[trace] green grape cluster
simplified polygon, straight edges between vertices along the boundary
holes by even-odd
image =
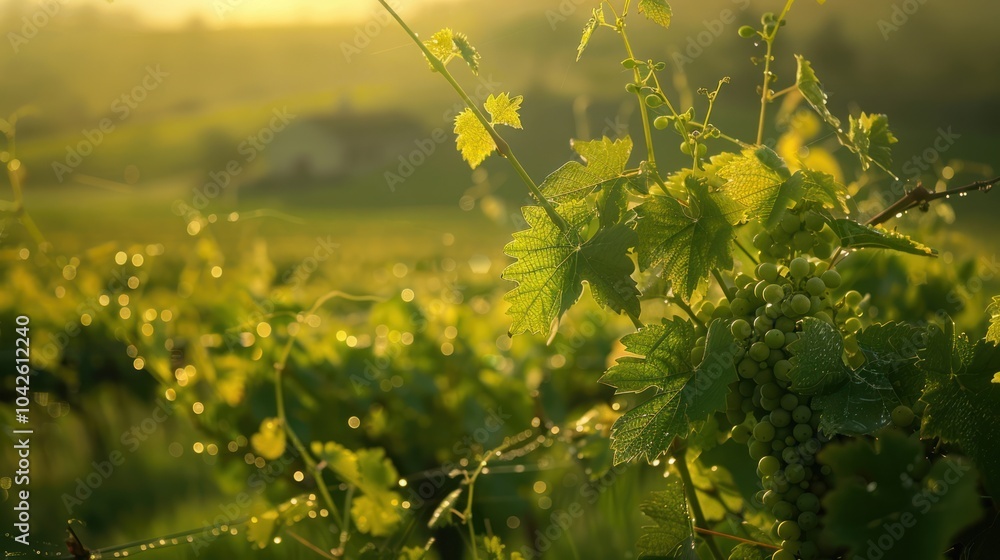
[[[727,400],[727,420],[732,424],[731,438],[747,445],[751,458],[756,462],[762,488],[755,497],[775,518],[771,533],[782,544],[772,560],[831,558],[836,552],[821,545],[819,538],[821,498],[829,486],[829,467],[818,465],[816,458],[823,442],[818,431],[820,417],[811,407],[811,397],[790,390],[792,368],[790,346],[800,337],[802,318],[813,317],[835,326],[845,335],[845,360],[855,365],[864,360],[855,337],[863,326],[866,304],[860,293],[852,290],[841,297],[833,295],[842,283],[841,275],[824,260],[832,254],[834,242],[822,216],[810,209],[799,208],[784,215],[777,226],[754,237],[762,261],[751,275],[738,274],[728,309],[732,334],[744,346],[736,361],[739,380],[732,385]]]

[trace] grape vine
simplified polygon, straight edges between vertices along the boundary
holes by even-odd
[[[769,105],[782,96],[796,96],[856,160],[861,175],[893,178],[892,146],[897,142],[885,114],[860,112],[843,121],[827,106],[827,96],[809,60],[797,54],[795,82],[775,92],[774,45],[795,1],[737,33],[765,50],[751,61],[763,70],[755,141],[741,141],[712,124],[712,110],[728,77],[700,92],[706,100],[703,118],[695,107],[677,109],[658,77],[667,62],[638,58],[629,40],[626,25],[633,3],[601,1],[584,27],[576,58],[584,60],[591,37],[605,29],[621,37],[629,79],[625,89],[639,101],[646,153],[637,169],[628,170],[633,147],[630,137],[572,141],[577,156],[536,185],[496,129],[497,123],[522,127],[517,112],[523,99],[507,92],[485,103],[490,118],[468,98],[446,64],[458,55],[477,73],[480,61],[466,41],[442,46],[438,35],[423,43],[384,0],[379,0],[419,46],[428,62],[470,106],[454,123],[460,150],[473,169],[495,149],[512,165],[538,204],[522,209],[527,225],[505,249],[515,260],[502,275],[517,284],[507,297],[512,333],[555,334],[565,313],[582,295],[585,283],[598,305],[630,318],[638,331],[621,339],[627,353],[600,380],[622,394],[635,394],[635,405],[615,420],[610,438],[616,464],[642,458],[655,466],[668,454],[667,484],[641,508],[656,523],[638,544],[639,557],[804,560],[850,558],[869,553],[884,526],[893,539],[890,558],[941,558],[993,502],[992,494],[980,498],[978,484],[997,492],[1000,464],[986,434],[1000,410],[998,309],[986,340],[975,343],[955,331],[946,315],[936,323],[877,322],[874,298],[850,287],[854,279],[839,269],[851,253],[873,249],[935,259],[936,250],[882,225],[914,208],[926,211],[934,201],[971,191],[988,191],[1000,178],[936,192],[919,185],[866,221],[856,221],[856,189],[842,183],[830,165],[817,165],[764,143]],[[717,479],[698,482],[708,457],[742,445],[743,453],[725,463],[730,470],[754,472],[757,486],[738,507],[729,507]],[[691,166],[667,173],[654,155],[653,133],[674,131]],[[668,31],[673,13],[666,0],[640,0],[636,11]],[[682,313],[654,318],[642,303],[659,298]],[[702,500],[713,500],[740,520],[735,529],[716,512],[707,515]],[[644,290],[652,278],[670,286],[667,294]]]

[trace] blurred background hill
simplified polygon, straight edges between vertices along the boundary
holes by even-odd
[[[277,203],[338,206],[456,205],[473,180],[453,148],[447,112],[456,100],[444,83],[428,73],[417,51],[374,3],[341,2],[339,11],[305,2],[287,6],[282,18],[265,11],[261,2],[176,3],[169,11],[128,2],[63,3],[53,15],[38,16],[47,3],[13,0],[0,4],[0,24],[11,44],[0,51],[0,109],[7,114],[27,104],[33,112],[21,120],[19,155],[27,165],[34,195],[86,195],[100,189],[128,197],[190,191],[232,159],[243,160],[239,144],[265,127],[273,110],[287,107],[296,125],[233,182]],[[946,156],[993,164],[997,157],[988,140],[1000,127],[1000,39],[993,28],[1000,15],[1000,4],[977,0],[912,2],[800,2],[780,43],[779,85],[794,82],[794,60],[780,55],[800,52],[812,60],[837,112],[888,112],[898,138],[896,161],[902,163],[929,146],[942,126],[962,136]],[[398,2],[401,11],[424,36],[445,25],[468,34],[483,56],[482,84],[493,90],[524,94],[524,130],[509,135],[534,176],[543,176],[570,156],[568,138],[618,133],[637,127],[633,100],[620,95],[627,78],[616,63],[624,57],[613,33],[599,33],[580,63],[574,61],[579,32],[593,6],[578,0],[515,2]],[[637,19],[633,26],[638,54],[672,62],[686,56],[684,90],[714,85],[721,76],[733,77],[719,105],[719,125],[735,134],[746,134],[755,124],[757,70],[748,59],[759,50],[735,35],[736,28],[779,6],[740,0],[676,2],[674,27],[666,33]],[[430,144],[434,150],[403,184],[389,186],[384,173],[400,171],[400,155],[419,148],[439,128],[448,134],[446,142]],[[69,174],[52,169],[107,118],[115,126]],[[523,198],[500,160],[486,166],[499,197],[515,201]],[[162,84],[123,105],[151,68],[163,72]],[[458,74],[474,91],[478,80],[464,71]],[[669,137],[668,163],[681,161]],[[728,9],[736,21],[726,26],[720,19]],[[32,18],[46,23],[32,33]]]

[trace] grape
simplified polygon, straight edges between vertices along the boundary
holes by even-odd
[[[801,224],[799,217],[791,213],[787,213],[781,218],[779,226],[781,230],[788,234],[792,234],[800,230]]]
[[[792,298],[790,304],[793,311],[799,315],[803,315],[809,312],[811,306],[811,302],[810,298],[802,294],[795,294]]]
[[[730,434],[731,438],[738,443],[745,444],[749,441],[751,434],[750,428],[743,424],[739,424],[732,427]]]
[[[762,299],[768,303],[777,304],[784,298],[784,291],[781,286],[774,284],[769,284],[761,292]]]
[[[661,115],[655,118],[653,122],[654,127],[659,130],[664,130],[670,126],[670,117]]]
[[[793,435],[796,440],[800,442],[805,442],[812,438],[813,434],[813,429],[809,424],[801,423],[796,425],[793,429]]]
[[[778,408],[778,409],[771,411],[769,415],[769,419],[772,425],[779,428],[784,427],[789,425],[791,421],[790,413],[782,408]]]
[[[800,424],[804,424],[810,420],[812,416],[812,411],[808,406],[802,405],[798,405],[792,412],[792,417],[794,421]]]
[[[767,368],[761,368],[758,372],[753,378],[754,382],[758,385],[764,385],[773,381],[773,375],[771,369]]]
[[[758,278],[772,283],[776,281],[778,277],[778,271],[777,266],[773,263],[762,263],[757,267],[756,271]]]
[[[803,252],[810,251],[816,243],[816,239],[813,233],[806,231],[799,231],[793,235],[792,244],[798,251]],[[805,277],[805,274],[801,275]]]
[[[781,501],[781,497],[778,493],[771,490],[767,490],[763,497],[762,502],[766,507],[772,508],[776,505]]]
[[[897,426],[903,428],[910,426],[914,420],[915,416],[913,410],[903,404],[895,408],[891,413],[892,422]]]
[[[845,294],[844,299],[845,304],[850,308],[856,308],[862,301],[863,297],[858,291],[854,290],[850,290]]]
[[[785,333],[778,329],[769,329],[764,336],[764,342],[769,348],[776,349],[781,348],[785,342]]]
[[[775,378],[784,381],[789,381],[788,373],[790,372],[793,366],[788,360],[780,360],[775,363],[772,369],[774,374]]]
[[[750,358],[759,362],[762,362],[766,360],[770,354],[771,349],[763,342],[756,342],[751,345],[748,354]]]
[[[783,539],[792,540],[797,540],[801,535],[801,531],[799,525],[793,521],[784,521],[779,524],[778,531],[778,536]]]
[[[780,460],[776,457],[769,455],[760,459],[758,463],[758,470],[765,476],[771,476],[778,472],[781,468]]]
[[[749,323],[743,319],[736,319],[731,325],[730,331],[737,340],[744,340],[750,337],[753,331]],[[746,300],[738,300],[742,302]]]
[[[748,25],[744,25],[739,28],[738,31],[739,36],[743,38],[750,38],[754,36],[758,32],[754,28]]]
[[[783,316],[776,319],[774,323],[774,328],[778,329],[786,333],[786,340],[789,333],[793,332],[795,328],[795,322],[793,319]]]
[[[816,212],[811,211],[806,213],[805,214],[803,220],[806,229],[815,232],[821,231],[825,225],[825,220]]]
[[[805,467],[800,464],[790,464],[784,471],[785,478],[792,484],[797,484],[801,482],[805,479],[806,475]]]
[[[820,500],[815,494],[806,492],[799,496],[796,501],[796,507],[803,512],[811,512],[815,513],[819,511],[820,507]]]
[[[740,361],[737,367],[738,374],[743,378],[747,379],[751,379],[758,373],[759,369],[758,362],[746,356],[744,359]]]
[[[762,396],[759,404],[761,409],[765,411],[770,412],[776,409],[780,406],[780,402],[776,399],[767,398]]]
[[[751,308],[749,301],[744,297],[740,296],[739,290],[736,298],[734,298],[730,305],[731,312],[735,316],[744,316],[750,312]]]
[[[782,550],[778,550],[772,555],[771,560],[796,560],[794,553],[783,549]]]
[[[679,148],[682,153],[686,155],[692,155],[692,147],[688,140],[683,140],[680,145]]]
[[[690,359],[692,364],[700,364],[704,358],[705,350],[705,345],[696,346],[691,350]]]
[[[847,332],[854,333],[858,331],[862,328],[862,323],[857,317],[851,317],[845,321],[844,328]]]
[[[764,443],[768,443],[773,440],[775,433],[774,426],[769,423],[769,422],[763,421],[754,426],[753,433],[754,438],[759,442]]]
[[[648,107],[653,108],[659,107],[663,102],[662,98],[656,94],[650,94],[645,97],[645,102]]]
[[[757,460],[767,455],[772,451],[769,443],[760,441],[752,440],[749,446],[749,453],[751,458]],[[756,432],[754,435],[756,439]]]
[[[808,292],[813,296],[820,296],[826,291],[827,287],[825,283],[820,277],[814,277],[807,280],[805,287],[807,292]]]
[[[754,392],[755,386],[753,382],[744,380],[739,383],[738,392],[744,397],[748,397],[752,396]]]
[[[772,513],[776,518],[785,520],[790,519],[794,516],[794,506],[786,501],[780,500],[772,506]]]
[[[787,393],[780,398],[780,406],[785,410],[790,412],[796,409],[799,403],[798,398],[795,394]]]
[[[752,242],[753,246],[759,250],[764,250],[771,246],[774,242],[771,236],[766,232],[761,232],[754,237]]]
[[[812,512],[803,512],[798,517],[797,521],[801,530],[805,531],[809,531],[817,527],[819,522],[816,514]]]
[[[821,278],[825,285],[829,289],[835,289],[841,285],[841,275],[835,270],[828,270],[822,273]]]
[[[781,550],[789,552],[793,554],[797,553],[800,547],[800,542],[792,540],[783,540],[781,543]]]

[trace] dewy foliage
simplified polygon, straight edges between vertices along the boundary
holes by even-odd
[[[728,385],[737,379],[735,364],[737,346],[726,321],[716,320],[710,325],[706,341],[705,357],[700,364],[691,364],[690,355],[696,339],[692,325],[678,317],[658,325],[651,325],[622,339],[627,351],[635,356],[623,357],[602,377],[601,382],[616,387],[618,393],[640,392],[655,386],[657,392],[648,401],[626,413],[615,422],[612,431],[616,464],[642,456],[650,463],[666,451],[675,437],[687,438],[695,424],[708,420],[711,414],[724,409]]]

